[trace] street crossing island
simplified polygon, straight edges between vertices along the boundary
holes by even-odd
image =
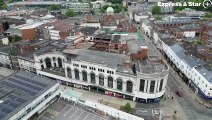
[[[201,6],[202,4],[203,3],[195,2],[185,2],[181,3],[183,2],[178,2],[174,3],[170,2],[165,3],[163,2],[158,2],[158,6],[165,6],[166,7],[171,6],[175,7],[173,6]]]

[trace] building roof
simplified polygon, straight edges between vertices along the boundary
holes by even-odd
[[[195,68],[206,80],[210,83],[212,83],[212,71],[210,71],[203,67],[197,67]]]
[[[179,29],[184,30],[197,30],[202,28],[197,24],[190,24],[188,25],[180,26]]]
[[[171,19],[161,20],[155,20],[154,23],[157,24],[173,24],[186,23],[192,23],[192,20],[189,18],[169,18]]]
[[[85,36],[89,36],[94,34],[99,28],[91,27],[84,27],[86,28],[83,28],[79,31],[82,32]]]
[[[173,50],[171,51],[174,51],[176,53],[180,51],[186,51],[178,44],[176,43],[173,45],[169,47]]]
[[[212,22],[211,21],[206,24],[207,26],[211,26],[212,28]]]
[[[32,73],[21,71],[16,73],[15,73],[8,77],[7,77],[0,81],[0,101],[3,101],[1,102],[0,103],[0,119],[3,120],[7,120],[13,116],[15,114],[25,107],[45,92],[52,87],[57,84],[57,82],[37,75]]]
[[[18,47],[14,46],[13,47],[7,46],[0,46],[0,53],[5,53],[3,54],[9,55],[10,53],[10,49],[11,51],[11,55],[15,55],[14,56],[22,54],[21,53],[21,51]]]
[[[20,35],[21,33],[20,29],[16,28],[10,28],[6,30],[5,33],[16,34]]]
[[[76,25],[74,24],[76,23],[72,23],[74,22],[67,19],[63,20],[58,20],[54,22],[50,23],[50,27],[51,25],[55,27],[52,29],[59,31],[64,31],[69,30]]]
[[[207,35],[212,36],[212,30],[209,30],[207,33]]]
[[[114,9],[112,7],[108,7],[106,11],[107,12],[114,12]]]
[[[96,64],[100,64],[104,66],[110,67],[111,68],[115,68],[113,69],[117,68],[118,65],[122,65],[126,60],[130,60],[130,57],[122,54],[110,53],[98,51],[89,50],[81,49],[76,49],[72,50],[64,50],[63,52],[70,55],[74,57],[73,61],[83,61],[92,63]]]
[[[143,23],[148,26],[153,26],[153,22],[148,19],[144,19],[142,23]]]

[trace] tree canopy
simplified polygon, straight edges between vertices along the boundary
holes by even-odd
[[[68,10],[65,14],[65,16],[70,17],[74,17],[75,15],[74,11],[70,10]]]
[[[61,6],[60,5],[52,4],[54,5],[50,5],[48,9],[51,11],[52,10],[60,10],[61,8]]]
[[[7,5],[2,1],[0,1],[0,9],[2,10],[3,9],[7,9]]]
[[[9,42],[14,42],[21,41],[23,39],[19,36],[15,35],[13,36],[9,36],[9,38],[8,36]]]
[[[90,12],[93,16],[95,13],[96,12],[92,9],[90,9]]]
[[[125,112],[130,113],[132,110],[131,106],[128,102],[123,108]]]
[[[161,7],[159,6],[154,6],[152,9],[152,14],[161,14]]]

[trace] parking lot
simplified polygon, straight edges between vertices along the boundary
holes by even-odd
[[[112,118],[111,117],[98,114],[90,110],[89,110],[82,106],[74,104],[73,102],[69,102],[64,100],[59,100],[55,102],[42,113],[41,115],[37,116],[34,115],[30,120],[112,120]]]

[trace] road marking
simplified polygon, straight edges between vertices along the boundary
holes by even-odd
[[[67,111],[64,115],[64,116],[68,115],[66,114],[70,112],[70,110],[71,110],[75,107],[73,107]]]
[[[97,116],[95,114],[91,120],[95,119],[93,118]]]
[[[76,115],[77,110],[78,111],[78,107],[77,109],[74,113],[74,114],[73,114],[69,117],[70,119],[75,113]]]
[[[47,116],[42,116],[46,119],[50,120],[52,119],[45,117]]]
[[[86,120],[86,118],[92,113],[90,113],[82,120]]]
[[[82,111],[78,118],[75,120],[78,120],[82,114],[83,113],[85,112],[83,111]]]

